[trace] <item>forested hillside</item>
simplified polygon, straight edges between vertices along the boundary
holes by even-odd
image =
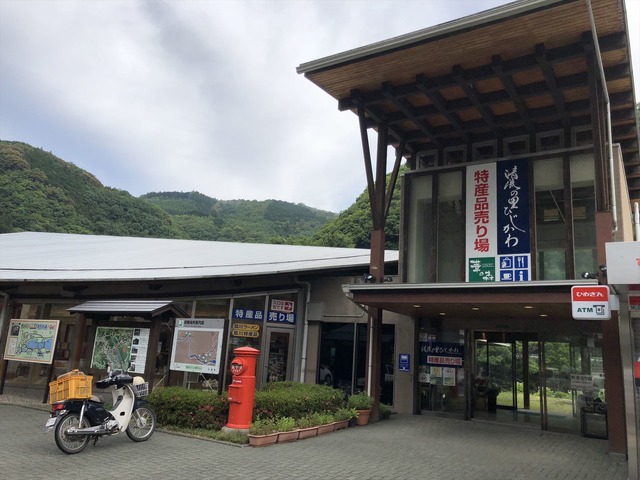
[[[0,141],[0,232],[31,231],[96,234],[145,237],[186,238],[184,232],[174,223],[166,212],[156,206],[138,199],[123,191],[103,186],[93,175],[43,150],[24,143]]]
[[[277,200],[258,201],[252,200],[220,200],[195,192],[172,192],[150,193],[137,198],[122,190],[106,187],[93,175],[41,149],[20,142],[0,141],[0,233],[23,231],[35,231],[227,241],[250,243],[273,243],[368,248],[370,243],[371,219],[366,189],[352,206],[338,215],[306,206]],[[398,245],[399,203],[400,188],[396,187],[387,226],[387,248],[396,249]]]
[[[336,216],[336,214],[311,208],[304,205],[275,200],[258,201],[252,200],[218,200],[196,192],[165,192],[157,193],[153,192],[142,196],[141,198],[163,209],[171,215],[174,222],[182,228],[190,238],[196,238],[206,240],[226,240],[249,243],[299,243],[300,238],[314,235],[323,225]]]

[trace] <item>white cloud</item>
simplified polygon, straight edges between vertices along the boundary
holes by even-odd
[[[280,199],[335,211],[347,208],[364,189],[365,179],[357,119],[352,114],[338,112],[335,101],[294,71],[299,64],[443,22],[502,4],[505,0],[272,0],[188,0],[184,1],[66,0],[1,0],[0,5],[0,138],[25,141],[49,151],[95,174],[103,183],[138,195],[151,191],[173,190],[198,191],[217,198]],[[630,26],[638,15],[640,0],[629,0]]]

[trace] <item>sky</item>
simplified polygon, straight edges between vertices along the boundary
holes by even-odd
[[[129,191],[134,197],[153,191],[197,191],[216,199],[281,200],[335,212],[347,209],[365,189],[366,178],[356,115],[338,111],[336,101],[295,71],[300,64],[442,23],[507,3],[499,0],[0,0],[0,139],[27,142],[91,172],[106,186]],[[640,0],[626,0],[631,39],[637,101],[640,100],[640,28]]]

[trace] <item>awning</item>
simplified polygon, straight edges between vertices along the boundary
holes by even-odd
[[[68,309],[72,313],[91,313],[103,315],[124,315],[153,317],[167,313],[178,318],[188,317],[187,313],[179,307],[173,304],[171,300],[162,301],[128,300],[101,300],[99,301],[89,301]]]
[[[465,283],[415,284],[369,284],[349,285],[349,291],[352,301],[358,304],[381,309],[413,317],[436,318],[440,317],[470,319],[491,317],[505,319],[533,319],[543,317],[571,318],[571,287],[575,285],[597,285],[597,280],[576,280],[516,282]]]

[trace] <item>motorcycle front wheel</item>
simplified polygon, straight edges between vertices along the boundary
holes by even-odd
[[[91,427],[87,419],[84,417],[80,426],[80,415],[76,413],[68,413],[59,421],[55,429],[55,440],[56,444],[60,450],[67,454],[73,454],[81,452],[88,444],[90,437],[87,435],[70,435],[67,433],[70,428],[84,428]]]
[[[141,406],[132,412],[132,415],[127,428],[126,431],[127,436],[132,440],[136,442],[140,442],[148,440],[155,431],[156,423],[156,419],[155,412],[148,406]]]

